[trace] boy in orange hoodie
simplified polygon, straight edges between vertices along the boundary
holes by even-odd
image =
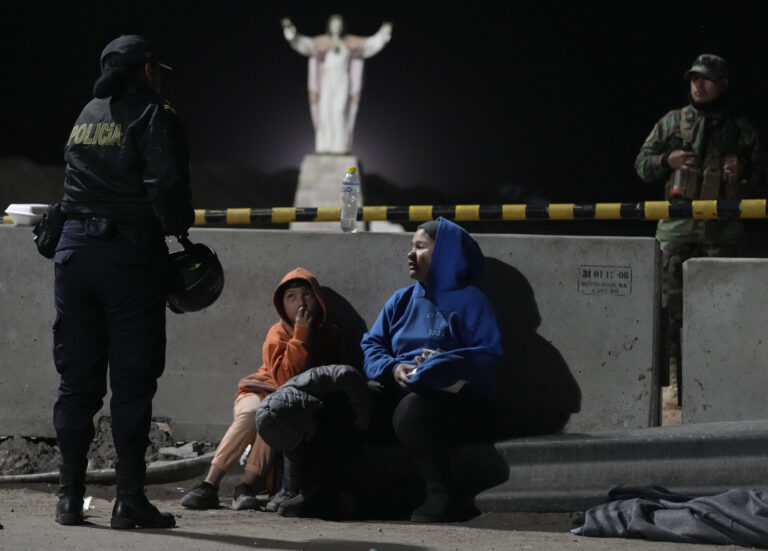
[[[206,509],[219,507],[218,485],[227,473],[236,463],[250,444],[251,449],[246,462],[242,482],[235,489],[231,507],[236,510],[258,508],[260,504],[257,495],[268,489],[267,476],[271,468],[274,454],[258,433],[255,420],[255,412],[264,397],[271,393],[288,380],[312,367],[343,362],[342,335],[338,327],[326,321],[326,307],[319,292],[319,286],[314,276],[304,268],[298,267],[286,274],[273,293],[273,303],[280,319],[270,328],[262,348],[263,363],[256,372],[240,380],[234,403],[234,420],[219,444],[207,476],[181,499],[181,506],[193,509]]]

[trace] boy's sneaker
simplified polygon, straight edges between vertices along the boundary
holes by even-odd
[[[237,510],[253,509],[256,510],[260,508],[265,502],[268,497],[265,493],[257,494],[254,486],[244,483],[240,483],[234,490],[234,494],[232,502],[232,509]]]
[[[268,512],[276,512],[279,508],[282,503],[287,500],[291,498],[295,497],[296,494],[282,487],[267,503],[264,509]]]
[[[192,489],[181,499],[181,506],[192,509],[206,509],[219,508],[218,487],[206,481],[202,481]]]

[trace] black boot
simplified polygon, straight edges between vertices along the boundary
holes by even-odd
[[[115,502],[113,509],[111,521],[111,527],[117,529],[128,529],[137,527],[144,528],[169,528],[175,526],[175,520],[172,514],[159,512],[157,508],[149,502],[144,494],[118,497]]]
[[[59,500],[57,504],[55,518],[56,522],[62,525],[78,525],[83,524],[84,520],[83,507],[84,500],[81,496],[69,495],[64,494],[59,496]]]
[[[110,527],[118,529],[128,529],[137,527],[144,528],[169,528],[175,526],[175,520],[172,514],[159,512],[157,508],[150,503],[144,492],[144,481],[146,466],[143,462],[139,463],[133,462],[127,465],[118,461],[116,467],[117,489],[117,496],[113,509]]]
[[[87,463],[65,463],[63,462],[59,464],[60,481],[58,494],[59,500],[56,507],[55,518],[56,522],[62,525],[78,525],[83,524],[84,520],[83,507],[83,498],[85,491],[85,486],[84,482]]]

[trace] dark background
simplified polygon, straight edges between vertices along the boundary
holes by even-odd
[[[567,202],[631,202],[662,199],[662,187],[641,183],[633,170],[634,157],[653,124],[669,110],[686,104],[687,85],[681,77],[698,53],[711,52],[725,57],[732,67],[731,92],[740,107],[766,133],[768,80],[763,69],[768,40],[762,2],[587,3],[581,2],[477,2],[452,5],[422,2],[136,2],[29,3],[4,7],[2,38],[6,65],[1,85],[0,158],[21,157],[41,164],[61,164],[62,146],[80,109],[90,98],[102,46],[121,33],[141,33],[155,40],[163,60],[175,68],[162,89],[186,124],[194,164],[219,167],[218,197],[241,197],[232,190],[248,188],[247,204],[197,204],[196,208],[291,205],[290,194],[275,195],[272,189],[295,177],[304,155],[313,152],[313,136],[306,96],[306,59],[292,50],[282,36],[280,18],[289,16],[303,35],[321,34],[330,13],[343,14],[349,34],[372,35],[384,20],[393,22],[393,40],[377,55],[367,60],[353,152],[360,159],[365,180],[388,193],[374,194],[377,204]]]

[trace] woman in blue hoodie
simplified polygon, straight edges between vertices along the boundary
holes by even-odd
[[[476,241],[460,226],[440,217],[420,225],[413,236],[408,257],[409,276],[417,282],[396,291],[384,306],[373,326],[364,336],[361,343],[365,358],[364,369],[368,378],[378,382],[395,404],[391,422],[400,443],[414,460],[426,482],[426,501],[411,514],[411,520],[417,522],[447,522],[459,520],[462,514],[458,501],[452,494],[447,472],[447,447],[465,442],[494,439],[496,423],[496,380],[502,357],[501,337],[492,305],[487,296],[472,285],[483,271],[484,256]]]

